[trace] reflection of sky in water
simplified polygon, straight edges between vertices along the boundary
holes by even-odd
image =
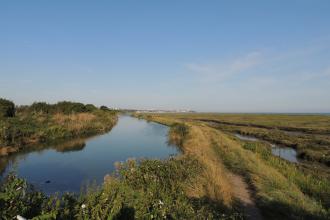
[[[278,146],[274,144],[271,144],[272,150],[271,150],[273,155],[280,157],[288,161],[296,163],[298,162],[297,158],[297,154],[296,150],[288,147]],[[237,134],[235,134],[236,137],[242,140],[247,141],[258,141],[260,140],[254,137]]]
[[[258,141],[258,139],[251,136],[242,135],[238,134],[235,134],[236,137],[242,140],[253,141]]]
[[[96,181],[101,183],[105,174],[113,172],[114,168],[114,162],[119,161],[124,161],[128,158],[164,158],[177,153],[177,149],[166,145],[168,128],[162,125],[154,123],[150,123],[127,116],[121,116],[116,126],[109,133],[86,140],[86,146],[79,151],[58,152],[53,149],[48,149],[37,152],[27,153],[15,158],[17,169],[19,176],[23,177],[48,193],[52,193],[58,191],[79,191],[82,183]],[[44,183],[49,180],[51,183]]]
[[[282,158],[291,162],[298,162],[297,157],[297,155],[296,150],[288,147],[279,147],[275,145],[272,145],[272,154],[276,156],[278,156]]]

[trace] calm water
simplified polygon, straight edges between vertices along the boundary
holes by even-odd
[[[167,137],[168,127],[159,124],[151,123],[128,116],[120,116],[117,125],[113,128],[111,132],[85,140],[75,140],[42,150],[26,153],[12,157],[8,163],[7,170],[14,166],[21,177],[25,178],[31,183],[48,194],[56,192],[62,192],[69,191],[78,193],[83,185],[94,180],[98,183],[102,183],[104,175],[114,172],[114,163],[117,161],[125,161],[129,158],[153,158],[162,159],[178,153],[177,147],[167,145]]]
[[[297,158],[297,153],[295,149],[283,146],[276,145],[274,144],[270,144],[272,148],[271,151],[273,155],[280,157],[286,160],[294,163],[298,163],[299,162]],[[259,139],[251,136],[247,136],[238,134],[235,134],[236,137],[242,140],[247,141],[260,141]]]
[[[236,137],[242,140],[251,141],[258,141],[258,139],[254,137],[250,136],[243,135],[237,134],[235,134]]]
[[[272,150],[272,154],[276,156],[278,156],[291,162],[297,163],[298,162],[297,158],[297,154],[296,150],[288,147],[280,147],[274,144],[271,144]]]

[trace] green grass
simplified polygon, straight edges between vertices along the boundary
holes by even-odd
[[[284,171],[284,166],[280,167],[280,163],[269,162],[261,159],[259,154],[249,152],[243,148],[229,144],[219,145],[219,143],[214,142],[214,148],[218,155],[229,169],[234,172],[244,176],[246,179],[255,190],[257,200],[257,204],[265,217],[268,219],[327,219],[329,216],[326,206],[320,202],[320,194],[317,195],[313,193],[307,194],[305,195],[301,189],[302,183],[311,184],[306,182],[312,178],[303,179],[302,176],[295,171],[288,168]],[[308,184],[306,189],[319,193],[319,189],[311,189]],[[299,186],[298,181],[302,181]]]
[[[253,127],[259,126],[260,127],[271,128],[275,128],[284,130],[295,131],[307,132],[317,134],[317,133],[324,134],[330,134],[330,116],[326,115],[321,115],[283,114],[233,114],[211,113],[185,113],[183,114],[166,114],[171,117],[189,119],[203,119],[212,120],[220,122],[225,122],[233,124],[245,125],[249,125]]]
[[[270,146],[264,143],[249,142],[245,142],[242,146],[243,148],[253,152],[267,164],[273,167],[285,176],[288,180],[292,182],[299,187],[301,191],[313,198],[321,202],[324,207],[330,208],[330,182],[328,178],[321,175],[316,175],[312,173],[306,173],[299,165],[288,162],[280,158],[276,157],[272,155]]]

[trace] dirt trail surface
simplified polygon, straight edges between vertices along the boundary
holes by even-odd
[[[247,219],[252,220],[263,220],[262,216],[251,195],[252,194],[248,186],[242,177],[238,175],[233,174],[229,174],[228,176],[230,180],[233,185],[234,191],[234,196],[238,199],[239,199],[243,207],[244,211],[244,212],[247,216]]]

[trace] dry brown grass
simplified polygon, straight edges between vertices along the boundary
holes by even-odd
[[[53,116],[53,119],[56,123],[61,124],[72,122],[79,122],[84,123],[93,121],[96,117],[94,114],[90,113],[80,113],[67,115],[60,113],[58,113]]]
[[[231,206],[233,199],[233,195],[231,185],[228,179],[228,171],[224,167],[220,160],[216,157],[214,153],[207,133],[204,128],[198,127],[190,124],[190,133],[189,137],[183,146],[185,153],[195,156],[206,168],[203,174],[196,183],[189,191],[189,195],[196,197],[207,197],[213,200],[221,203],[227,206]]]
[[[197,126],[192,123],[186,123],[187,126],[189,126],[189,134],[181,147],[185,155],[190,155],[195,157],[203,164],[205,168],[202,174],[198,178],[194,185],[187,187],[187,194],[192,197],[199,198],[205,197],[224,205],[228,207],[232,206],[234,201],[232,188],[230,182],[228,178],[228,170],[223,166],[222,162],[216,155],[212,148],[212,144],[208,133],[209,128],[205,127]],[[153,117],[149,120],[155,121],[162,124],[169,125],[180,122],[179,120],[174,120],[170,118],[157,117]]]
[[[0,147],[0,156],[6,156],[11,153],[15,152],[19,149],[15,147],[3,146],[4,147]]]

